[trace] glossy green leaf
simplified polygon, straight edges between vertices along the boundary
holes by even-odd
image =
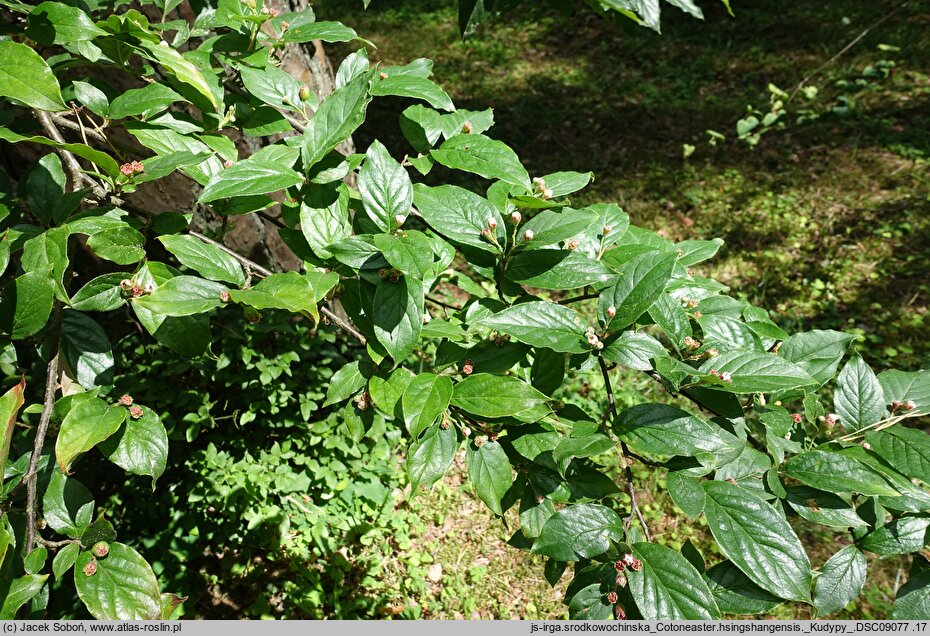
[[[669,471],[667,478],[667,488],[673,503],[677,506],[690,518],[697,519],[703,513],[705,502],[705,494],[700,480],[677,471]]]
[[[123,406],[110,406],[102,399],[94,398],[76,404],[64,418],[55,445],[55,452],[58,464],[64,472],[68,472],[72,463],[78,455],[89,450],[115,433],[119,428],[128,413]]]
[[[280,309],[296,313],[305,311],[318,320],[318,311],[314,291],[308,279],[293,271],[284,273],[274,274],[265,277],[256,285],[247,289],[229,290],[230,298],[235,302],[247,305],[259,310],[268,309]]]
[[[59,111],[68,110],[62,98],[59,84],[48,64],[29,46],[7,39],[0,42],[0,96],[14,99],[36,109],[47,111]]]
[[[3,300],[3,312],[11,315],[12,321],[10,332],[11,337],[15,340],[26,338],[39,332],[46,324],[51,313],[54,297],[54,285],[49,268],[44,270],[27,272],[7,284]]]
[[[433,255],[430,242],[426,235],[416,230],[411,230],[400,233],[396,236],[388,234],[379,234],[374,236],[374,243],[391,266],[403,274],[419,280],[427,279],[433,270]]]
[[[489,509],[497,515],[503,515],[501,500],[512,484],[512,469],[506,454],[498,442],[488,441],[479,447],[474,443],[468,444],[466,454],[466,460],[468,467],[469,481],[474,485],[476,493]]]
[[[438,424],[426,430],[425,434],[411,445],[407,452],[406,469],[410,480],[412,492],[418,492],[418,487],[422,486],[428,489],[443,476],[453,461],[458,444],[457,434],[453,426],[443,430]]]
[[[793,389],[817,384],[803,369],[773,354],[751,351],[733,350],[708,359],[700,368],[700,373],[709,374],[711,370],[717,370],[720,374],[729,373],[731,377],[730,383],[723,383],[721,388],[729,392],[741,394],[746,393],[768,392]]]
[[[615,434],[635,452],[650,457],[664,457],[683,456],[694,457],[707,465],[713,465],[719,459],[714,456],[728,448],[743,446],[737,439],[720,428],[680,409],[662,404],[640,404],[620,412],[611,426]]]
[[[35,597],[43,588],[48,578],[48,574],[27,574],[13,580],[10,584],[0,612],[0,619],[5,620],[10,620],[15,618],[17,611],[24,605]]]
[[[49,224],[55,215],[56,209],[64,197],[67,186],[67,178],[64,172],[61,161],[56,153],[49,153],[41,158],[37,163],[35,168],[29,173],[26,184],[30,210],[45,223]]]
[[[531,552],[563,561],[577,561],[597,556],[607,551],[613,542],[620,542],[623,538],[623,527],[621,518],[611,509],[599,504],[574,504],[560,510],[547,521],[540,535],[533,544]]]
[[[902,517],[891,521],[877,528],[863,537],[858,544],[860,548],[883,556],[888,555],[905,554],[921,550],[927,543],[927,529],[930,524],[930,518],[914,517]]]
[[[423,286],[419,280],[406,276],[397,282],[391,282],[389,278],[379,282],[373,301],[374,308],[373,321],[375,335],[396,364],[400,364],[414,349],[418,343],[422,327],[424,309]]]
[[[655,358],[667,355],[665,347],[657,340],[648,334],[631,331],[624,331],[621,336],[610,343],[603,349],[602,355],[606,360],[626,366],[633,369],[644,371],[651,371],[653,367],[651,361]]]
[[[12,143],[26,142],[39,144],[65,150],[94,163],[110,176],[115,178],[120,174],[117,162],[107,154],[80,143],[60,143],[43,136],[24,136],[5,128],[0,128],[0,139]],[[0,46],[6,44],[10,41],[1,41]],[[2,86],[2,75],[0,75],[0,86]],[[2,52],[0,52],[0,60],[2,60]]]
[[[202,71],[192,62],[175,49],[169,46],[163,46],[143,39],[138,42],[150,59],[158,63],[179,81],[192,87],[199,93],[205,97],[215,109],[219,106]]]
[[[146,253],[144,248],[145,238],[141,233],[127,224],[95,233],[88,238],[87,245],[99,257],[121,265],[129,265],[137,263],[145,257]]]
[[[631,592],[644,619],[649,620],[715,620],[721,617],[713,597],[701,575],[681,554],[667,547],[650,543],[634,543],[632,547],[633,555],[641,561],[643,568],[639,571],[630,570],[627,575]]]
[[[111,102],[109,109],[109,117],[113,119],[121,119],[131,116],[141,115],[145,118],[156,114],[179,102],[188,102],[184,98],[166,85],[158,83],[151,83],[142,88],[128,90],[122,93]]]
[[[453,393],[453,383],[449,377],[428,373],[423,373],[416,376],[408,385],[402,396],[401,402],[405,425],[412,439],[416,439],[422,431],[431,426],[445,411],[449,406]]]
[[[360,38],[353,29],[339,22],[333,21],[313,21],[290,27],[284,31],[282,38],[283,42],[302,43],[319,39],[325,42],[347,42]]]
[[[896,370],[887,370],[878,374],[878,378],[883,390],[884,397],[887,402],[897,401],[902,403],[913,402],[917,412],[930,412],[930,370],[926,370],[909,373]]]
[[[554,245],[573,238],[584,232],[595,223],[599,221],[599,215],[592,209],[574,210],[569,208],[565,208],[560,211],[548,210],[543,210],[518,227],[518,242],[527,249],[533,250]],[[532,240],[526,240],[526,231],[532,232]]]
[[[855,340],[856,336],[838,331],[822,330],[813,330],[791,335],[779,348],[778,354],[786,360],[793,363],[804,370],[820,384],[824,384],[835,376],[839,364],[849,345]]]
[[[383,371],[369,378],[369,392],[373,402],[385,414],[393,416],[397,414],[397,406],[401,401],[403,395],[409,385],[416,376],[404,366],[389,372]]]
[[[397,217],[406,218],[413,202],[413,187],[409,176],[400,163],[393,159],[387,149],[378,140],[371,144],[366,154],[366,160],[359,172],[358,187],[365,210],[369,217],[382,231],[387,232],[398,227]]]
[[[73,566],[77,559],[80,553],[80,543],[72,543],[65,546],[58,551],[53,559],[52,568],[55,579],[61,579]]]
[[[837,528],[860,528],[868,525],[845,500],[832,493],[803,486],[788,486],[785,493],[785,499],[791,508],[800,516],[810,522]]]
[[[834,395],[834,408],[846,430],[853,431],[876,423],[887,417],[883,392],[877,377],[871,369],[860,356],[854,356],[838,375],[836,391]]]
[[[914,557],[909,573],[908,580],[897,592],[890,618],[894,620],[927,620],[930,616],[930,565],[923,557]]]
[[[830,451],[814,450],[794,456],[784,464],[784,471],[787,476],[794,478],[812,487],[831,492],[841,492],[860,493],[866,495],[875,495],[898,496],[899,494],[881,474],[851,457]]]
[[[252,96],[271,106],[301,112],[303,102],[300,98],[301,84],[289,74],[275,66],[269,66],[263,69],[255,69],[243,66],[239,69],[243,85]]]
[[[726,560],[719,563],[710,568],[706,574],[706,581],[721,612],[729,614],[758,614],[767,613],[785,601],[758,586],[730,561]]]
[[[105,34],[84,11],[77,7],[58,2],[51,2],[45,1],[33,8],[28,18],[26,32],[30,38],[43,45],[62,44],[71,44],[82,41],[88,41]]]
[[[484,373],[476,373],[465,378],[456,385],[451,404],[476,416],[493,418],[514,416],[522,412],[545,404],[548,398],[530,385],[512,376],[501,376]]]
[[[537,347],[544,347],[558,352],[573,353],[582,353],[591,349],[585,338],[586,323],[579,314],[570,308],[554,303],[542,301],[534,301],[511,306],[498,313],[486,317],[474,326],[495,330],[516,340]]]
[[[414,203],[423,219],[437,232],[452,242],[473,247],[490,252],[496,252],[497,248],[481,236],[482,230],[488,227],[489,219],[493,219],[497,225],[499,240],[503,238],[504,221],[499,212],[488,200],[463,188],[448,185],[435,187],[427,187],[417,183],[414,187]]]
[[[57,532],[77,539],[91,523],[95,506],[94,498],[84,485],[75,479],[68,477],[58,470],[54,470],[42,500],[42,514],[48,526]]]
[[[78,383],[86,389],[112,384],[115,364],[109,339],[104,329],[84,313],[69,310],[63,313],[61,327],[61,353]]]
[[[620,270],[620,278],[614,285],[603,292],[598,300],[598,316],[609,330],[616,331],[632,324],[655,303],[664,292],[671,276],[675,261],[674,254],[655,252],[646,252],[625,263]],[[612,306],[615,310],[615,315],[611,317],[608,311]]]
[[[18,413],[24,402],[25,376],[22,376],[20,381],[0,397],[0,424],[3,428],[2,446],[0,445],[0,479],[0,486],[4,480],[11,442]],[[0,555],[0,562],[2,562],[2,555]]]
[[[445,142],[437,149],[432,152],[432,156],[441,164],[451,168],[473,173],[489,179],[498,179],[505,182],[530,189],[531,185],[528,173],[513,150],[504,143],[481,134],[457,135]]]
[[[236,163],[213,176],[205,187],[197,202],[205,203],[225,198],[265,194],[279,191],[301,183],[304,179],[300,174],[271,160],[250,158]]]
[[[865,556],[854,546],[847,546],[832,556],[823,566],[821,575],[816,579],[816,585],[813,600],[818,616],[822,617],[842,609],[859,595],[865,582],[867,564]]]
[[[301,150],[304,166],[309,167],[317,163],[353,133],[364,120],[366,110],[371,98],[368,92],[369,84],[369,74],[365,72],[334,92],[322,103],[308,123],[303,134]]]
[[[706,495],[705,513],[710,530],[724,554],[757,585],[782,598],[801,601],[809,601],[812,576],[809,560],[799,539],[785,519],[777,513],[771,505],[750,489],[720,481],[703,482]]]
[[[616,273],[604,264],[587,256],[579,251],[567,250],[546,249],[519,252],[511,260],[506,271],[507,278],[515,282],[543,289],[569,290],[606,282],[616,278]]]
[[[355,360],[339,368],[333,375],[329,382],[326,398],[323,407],[342,402],[358,392],[367,383],[370,369],[362,366],[361,361]]]
[[[206,279],[230,283],[239,286],[243,285],[245,281],[245,276],[241,266],[237,260],[219,248],[204,242],[192,236],[171,234],[162,236],[158,239],[178,260],[182,264],[194,270]]]
[[[873,451],[906,476],[919,479],[930,485],[930,436],[922,430],[900,426],[894,426],[884,430],[869,432],[866,436],[866,441],[871,447]]]
[[[614,616],[613,606],[607,601],[607,594],[603,591],[600,582],[584,587],[572,596],[569,605],[569,617],[573,620],[611,620]]]
[[[419,99],[425,101],[435,108],[452,112],[455,108],[451,99],[445,91],[430,79],[410,74],[390,74],[386,77],[377,80],[372,84],[371,91],[372,96],[395,96]]]
[[[126,277],[125,273],[118,272],[99,276],[89,281],[71,297],[71,307],[78,311],[86,311],[103,312],[115,310],[124,304],[125,300],[120,285],[121,281]]]
[[[171,278],[158,286],[151,295],[142,296],[133,300],[133,304],[152,312],[166,316],[187,316],[195,314],[204,313],[222,305],[221,295],[223,291],[228,291],[226,286],[219,283],[191,276],[182,275]],[[239,293],[234,290],[230,294]]]
[[[140,554],[130,547],[118,542],[110,542],[109,553],[105,558],[95,559],[90,551],[81,553],[74,566],[74,582],[79,596],[93,617],[99,620],[155,620],[161,618],[161,602],[157,579],[151,567]],[[89,576],[84,570],[93,561],[96,565],[96,571]]]
[[[168,439],[166,430],[158,415],[148,407],[141,407],[143,415],[137,419],[130,417],[126,418],[118,432],[100,444],[99,448],[108,459],[131,474],[152,476],[153,485],[165,470],[168,452]]]

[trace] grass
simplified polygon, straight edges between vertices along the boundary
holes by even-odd
[[[706,21],[701,24],[669,8],[663,19],[663,35],[584,11],[565,15],[533,7],[488,25],[466,43],[458,39],[453,3],[448,0],[378,0],[364,13],[356,2],[317,0],[318,18],[343,20],[379,46],[370,57],[385,66],[427,56],[435,61],[435,78],[463,109],[494,108],[496,125],[491,134],[515,147],[533,176],[560,170],[593,170],[598,178],[577,202],[620,201],[635,222],[675,239],[723,237],[727,246],[701,271],[730,285],[735,294],[769,310],[786,329],[835,328],[860,334],[859,350],[877,370],[890,366],[911,370],[930,366],[930,339],[926,338],[930,300],[930,136],[930,18],[914,4],[904,7],[808,83],[820,89],[816,100],[797,97],[788,107],[794,113],[808,109],[820,116],[765,134],[755,149],[735,140],[735,125],[749,107],[767,110],[769,82],[788,90],[890,10],[886,5],[851,1],[772,3],[744,0],[735,4],[736,18],[728,17],[718,3],[705,3]],[[503,545],[507,534],[459,483],[463,473],[459,469],[437,491],[414,502],[427,528],[414,546],[395,555],[406,566],[388,578],[404,616],[430,618],[563,616],[564,611],[541,576],[542,565]],[[637,467],[647,522],[659,540],[677,548],[688,538],[703,550],[713,546],[702,523],[693,524],[668,501],[662,477]],[[837,618],[884,618],[906,571],[906,558],[895,556],[870,569],[865,592]],[[398,130],[397,117],[409,101],[382,98],[371,105],[368,121],[354,136],[360,150],[378,138],[396,153],[409,148]],[[817,568],[842,546],[832,534],[797,524]],[[619,398],[632,404],[649,395],[646,381],[622,374]],[[795,603],[775,611],[778,618],[809,618],[810,610]],[[871,71],[888,59],[895,63],[889,77],[870,78]],[[708,145],[707,128],[726,133],[728,142]],[[432,563],[443,563],[442,579],[433,583],[427,576]],[[410,551],[435,557],[411,566]],[[353,49],[345,44],[331,51],[337,60]],[[689,160],[682,157],[683,143],[698,147]],[[429,179],[448,180],[450,174],[437,170]],[[704,555],[711,563],[721,556],[710,552]],[[596,395],[600,378],[589,379]]]

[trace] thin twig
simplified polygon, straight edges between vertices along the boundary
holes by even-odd
[[[255,212],[259,217],[265,220],[279,228],[288,229],[286,225],[277,218],[273,217],[269,214],[264,211],[260,210]]]
[[[621,441],[621,447],[623,454],[624,471],[631,500],[631,512],[624,524],[625,530],[629,530],[634,514],[638,518],[647,542],[651,540],[647,524],[637,502],[633,476],[631,468],[627,458],[630,452],[625,442]],[[613,390],[607,365],[603,357],[598,357],[599,365],[605,384],[609,404],[608,409],[615,418],[617,416],[617,412]]]
[[[71,544],[80,544],[80,540],[76,539],[68,539],[57,541],[50,541],[46,539],[39,534],[37,534],[35,539],[38,544],[49,549],[55,549],[64,547]]]
[[[220,249],[231,256],[250,269],[254,273],[264,276],[270,276],[273,272],[236,252],[223,244],[193,230],[188,230],[188,234],[197,238]],[[367,339],[364,335],[351,325],[346,322],[325,306],[320,306],[320,313],[324,316],[331,322],[354,337],[363,345],[367,344]]]
[[[560,300],[557,304],[566,305],[571,304],[577,302],[598,298],[600,294],[585,294],[578,296],[574,297]]]
[[[88,136],[102,143],[106,143],[109,145],[108,139],[101,133],[97,130],[91,130],[85,128],[82,132],[82,127],[78,124],[63,116],[51,112],[50,116],[53,122],[58,126],[76,131],[85,133]]]
[[[442,301],[437,299],[430,296],[425,296],[425,300],[439,306],[457,311],[461,310],[461,307],[451,304]]]
[[[26,527],[26,538],[24,550],[26,555],[34,548],[36,533],[37,470],[55,401],[55,397],[58,385],[59,367],[59,356],[58,352],[60,332],[61,314],[60,308],[56,308],[54,331],[51,339],[52,345],[52,357],[49,363],[47,371],[43,406],[35,436],[33,450],[28,469],[23,478],[27,488],[26,509],[27,518]]]
[[[106,196],[106,192],[103,187],[84,173],[74,154],[59,147],[57,150],[62,159],[68,167],[72,180],[74,189],[77,189],[82,182],[90,186],[97,197],[102,199]],[[53,122],[50,114],[44,111],[34,109],[34,113],[40,124],[50,138],[60,144],[66,143],[55,123]]]

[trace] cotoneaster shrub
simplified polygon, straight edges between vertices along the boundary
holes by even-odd
[[[4,365],[14,371],[37,361],[36,386],[17,383],[4,395],[4,512],[0,524],[4,617],[43,614],[50,575],[65,582],[97,618],[168,618],[189,590],[163,589],[137,536],[117,537],[120,510],[102,514],[81,479],[84,467],[106,460],[158,489],[170,485],[168,432],[155,409],[113,386],[116,363],[110,340],[135,329],[178,355],[202,356],[224,333],[210,328],[213,316],[239,308],[251,322],[266,312],[289,312],[351,335],[365,348],[332,377],[322,406],[338,409],[340,424],[357,440],[385,417],[407,431],[406,469],[414,490],[435,484],[464,445],[470,482],[492,515],[518,506],[520,525],[510,544],[547,557],[546,577],[554,582],[573,564],[566,600],[571,616],[711,619],[726,614],[756,614],[785,602],[811,603],[822,616],[841,609],[859,594],[867,572],[864,553],[915,554],[908,581],[897,593],[894,618],[927,618],[930,572],[923,556],[930,508],[927,434],[909,425],[930,410],[930,372],[874,371],[848,349],[856,337],[832,330],[785,334],[765,310],[738,300],[699,271],[721,240],[670,241],[635,225],[615,203],[573,208],[570,197],[591,182],[591,174],[570,172],[530,176],[510,147],[488,135],[492,112],[459,110],[431,77],[431,62],[421,59],[402,67],[374,67],[362,48],[340,63],[333,93],[321,100],[278,66],[278,52],[287,44],[358,39],[353,29],[316,20],[311,10],[282,14],[250,1],[222,0],[217,5],[148,3],[135,6],[3,3],[5,14],[16,24],[0,42],[1,139],[34,162],[5,181],[2,214]],[[633,459],[666,474],[670,497],[691,519],[703,516],[725,560],[708,569],[694,551],[679,552],[653,541],[638,506]],[[190,227],[194,209],[230,218],[255,211],[271,219],[302,268],[273,272]],[[399,123],[411,147],[387,149],[381,142],[348,157],[336,150],[364,120],[369,101],[386,95],[416,99]],[[690,407],[647,402],[619,410],[614,403],[612,369],[619,365],[643,372]],[[815,570],[789,520],[796,516],[837,531],[835,556]],[[573,406],[562,388],[590,370],[601,373],[605,388],[601,413]],[[438,165],[485,179],[486,189],[413,183]],[[196,193],[190,209],[163,211],[150,195],[152,184]],[[271,442],[257,467],[274,464],[276,448]],[[145,499],[125,497],[122,505],[145,507]],[[625,477],[620,485],[608,476],[619,465]],[[241,155],[234,137],[257,149]],[[318,387],[294,386],[295,393],[321,393]]]

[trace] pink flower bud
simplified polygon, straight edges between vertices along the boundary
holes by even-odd
[[[522,221],[522,216],[520,212],[518,211],[514,211],[511,215],[511,219],[514,224],[518,224]]]
[[[497,227],[497,222],[493,217],[489,217],[487,221],[488,228],[492,230],[496,229]]]
[[[134,173],[133,168],[131,163],[125,163],[120,166],[120,171],[124,176],[131,177]]]
[[[607,317],[613,319],[616,315],[617,311],[616,307],[612,305],[606,310]]]
[[[144,413],[142,408],[137,405],[134,405],[129,408],[129,414],[132,419],[140,419]]]
[[[607,595],[607,601],[612,604],[615,604],[618,600],[618,596],[616,592],[614,591],[610,591]]]
[[[127,407],[132,406],[133,402],[133,398],[130,395],[126,394],[121,397],[119,401],[120,404]]]
[[[471,134],[473,130],[473,126],[472,126],[471,122],[467,121],[463,124],[462,132],[466,134]]]
[[[792,419],[795,424],[799,424],[802,422],[803,418],[801,414],[799,413],[794,413],[796,414],[792,414]]]
[[[526,230],[524,233],[524,240],[527,241],[532,241],[534,237],[534,232],[531,230]]]
[[[230,302],[231,298],[229,291],[225,290],[223,290],[220,295],[220,301],[226,303]]]
[[[914,410],[916,408],[916,404],[913,401],[909,400],[902,405],[903,410],[908,411]]]
[[[399,226],[402,226],[406,219],[405,215],[400,214],[396,214],[394,219],[396,224]]]
[[[123,279],[120,283],[120,287],[124,292],[129,292],[134,288],[134,283],[129,279]]]

